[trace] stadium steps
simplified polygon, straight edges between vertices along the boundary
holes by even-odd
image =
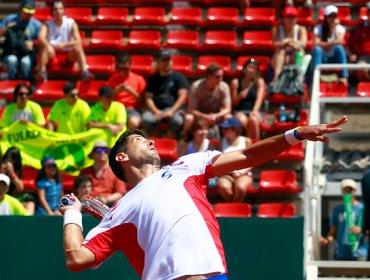
[[[324,279],[328,280],[333,279],[349,279],[353,280],[356,279],[360,280],[368,279],[370,280],[370,267],[369,262],[363,261],[312,261],[308,263],[306,280],[317,280]]]

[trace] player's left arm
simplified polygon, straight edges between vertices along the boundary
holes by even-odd
[[[234,170],[257,166],[274,158],[289,148],[291,145],[287,140],[287,133],[282,134],[265,139],[258,142],[244,150],[236,151],[228,153],[224,153],[218,156],[213,159],[212,167],[213,175],[218,176],[226,174]],[[323,124],[307,126],[303,126],[295,129],[298,134],[297,136],[303,140],[328,142],[329,138],[324,135],[328,134],[340,132],[341,130],[340,126],[347,122],[347,117],[346,116],[327,124]]]

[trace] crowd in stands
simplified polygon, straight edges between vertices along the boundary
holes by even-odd
[[[3,47],[3,64],[9,80],[21,80],[13,90],[13,102],[8,103],[1,116],[0,127],[5,128],[18,121],[24,124],[33,123],[52,131],[73,135],[93,129],[102,129],[108,141],[97,141],[89,157],[93,161],[93,165],[81,171],[74,181],[73,192],[80,198],[88,193],[112,207],[131,187],[115,177],[107,164],[108,153],[118,136],[129,128],[142,128],[152,138],[172,138],[178,142],[178,156],[196,152],[217,149],[225,152],[247,147],[264,136],[261,130],[262,124],[266,119],[264,112],[266,102],[272,95],[270,88],[285,87],[288,73],[293,69],[298,70],[297,83],[303,88],[306,80],[310,86],[313,68],[322,63],[370,63],[370,2],[368,6],[368,19],[360,22],[350,30],[338,21],[338,7],[331,4],[324,7],[322,20],[313,28],[312,51],[308,48],[309,40],[307,26],[298,23],[299,11],[295,4],[313,7],[312,1],[271,1],[276,10],[281,23],[272,27],[273,52],[270,58],[269,75],[262,74],[261,62],[253,56],[243,62],[238,76],[233,76],[228,82],[223,66],[213,62],[206,65],[204,75],[192,80],[182,73],[172,69],[173,52],[166,48],[151,54],[156,56],[156,71],[147,77],[132,71],[130,53],[116,55],[116,70],[99,89],[97,99],[93,104],[81,97],[81,83],[87,83],[96,77],[88,70],[83,42],[78,25],[74,19],[64,15],[64,2],[56,1],[51,4],[51,19],[42,23],[33,17],[36,7],[34,0],[22,0],[18,13],[9,15],[0,24],[0,36],[5,36]],[[13,147],[3,152],[0,170],[0,214],[29,215],[59,215],[58,207],[60,198],[64,193],[62,176],[53,157],[40,158],[42,168],[36,176],[36,193],[24,189],[22,178],[22,160],[18,149]],[[53,104],[48,114],[44,115],[42,104],[32,100],[33,86],[50,80],[48,73],[49,65],[67,67],[77,63],[79,71],[78,83],[66,81],[63,87],[63,98]],[[216,188],[222,200],[228,202],[244,202],[248,194],[248,188],[254,181],[252,169],[244,169],[210,180],[208,189]],[[330,234],[320,242],[326,244],[334,239],[341,241],[338,230],[341,225],[333,213]],[[357,70],[354,81],[370,81],[369,70]],[[338,81],[348,87],[350,80],[348,70],[340,69]],[[250,7],[252,1],[244,0],[241,7]],[[286,121],[280,113],[273,115],[281,122]],[[353,188],[344,189],[351,186],[343,186],[343,191],[352,193]],[[299,113],[293,117],[296,122],[300,117]],[[287,95],[297,95],[291,92]]]

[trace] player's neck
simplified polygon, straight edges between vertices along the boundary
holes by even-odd
[[[140,168],[136,168],[132,167],[131,172],[126,172],[126,176],[130,185],[134,187],[144,179],[149,176],[160,170],[160,165],[154,164],[145,164]]]

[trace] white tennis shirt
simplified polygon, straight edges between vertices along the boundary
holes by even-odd
[[[84,245],[95,254],[97,266],[118,250],[123,252],[139,275],[146,280],[164,280],[177,278],[186,275],[192,275],[216,272],[226,273],[226,265],[223,248],[219,234],[219,226],[214,215],[212,208],[206,197],[206,191],[208,178],[213,176],[211,168],[212,159],[221,153],[217,151],[207,151],[209,152],[191,154],[182,157],[172,164],[144,179],[134,188],[128,192],[108,214],[99,225],[90,231],[86,237]]]

